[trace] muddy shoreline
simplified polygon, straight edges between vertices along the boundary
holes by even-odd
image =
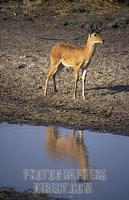
[[[32,17],[31,19],[20,14],[16,16],[4,11],[0,11],[0,85],[0,122],[4,121],[16,123],[22,123],[41,124],[48,125],[55,124],[82,129],[88,128],[90,129],[111,132],[119,134],[129,134],[129,48],[129,13],[127,8],[113,13],[108,13],[100,17],[86,14],[86,13],[74,15],[62,16],[51,13]],[[73,101],[73,95],[74,81],[72,68],[69,72],[69,81],[66,77],[67,73],[65,69],[56,76],[57,81],[58,93],[54,94],[52,81],[49,82],[48,92],[48,96],[44,97],[43,93],[45,82],[46,73],[49,67],[49,53],[52,45],[58,42],[64,42],[79,45],[84,45],[86,40],[88,27],[91,22],[96,20],[97,18],[102,20],[104,25],[102,33],[106,43],[97,46],[95,54],[89,66],[85,92],[86,98],[84,101],[81,96],[81,79],[78,84],[77,99]]]
[[[34,200],[60,200],[58,199],[63,200],[68,200],[65,198],[55,198],[45,194],[39,193],[35,193],[31,191],[32,192],[28,191],[18,191],[12,188],[0,187],[0,198],[1,200],[5,199],[3,200],[9,199],[13,200],[17,199]]]

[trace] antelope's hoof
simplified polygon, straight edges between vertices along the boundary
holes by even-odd
[[[84,95],[82,96],[84,100],[86,99]]]
[[[76,96],[74,94],[74,100],[76,100]]]

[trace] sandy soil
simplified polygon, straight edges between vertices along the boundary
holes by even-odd
[[[59,15],[51,12],[39,14],[32,17],[28,17],[1,10],[0,13],[0,121],[20,122],[42,124],[61,124],[65,126],[72,126],[76,128],[87,128],[105,131],[112,131],[115,133],[129,134],[129,9],[123,9],[114,13],[110,12],[100,17],[104,24],[102,33],[106,43],[97,46],[95,54],[89,66],[85,92],[86,96],[85,100],[82,99],[81,92],[81,80],[78,84],[77,99],[73,101],[73,91],[74,87],[73,70],[69,70],[69,79],[67,79],[67,73],[65,69],[58,74],[56,78],[57,81],[58,93],[54,93],[53,88],[52,79],[49,83],[48,92],[48,96],[44,97],[43,93],[46,75],[50,62],[49,55],[52,45],[58,42],[64,42],[79,45],[84,45],[86,40],[88,27],[90,23],[97,20],[98,16],[88,15],[85,13],[66,15]]]

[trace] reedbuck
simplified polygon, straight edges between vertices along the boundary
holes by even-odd
[[[56,45],[52,47],[50,55],[51,63],[51,65],[48,71],[45,85],[44,96],[48,95],[47,94],[47,90],[48,82],[51,77],[53,77],[54,90],[56,93],[57,89],[56,88],[55,75],[57,71],[59,64],[63,64],[66,68],[73,67],[74,69],[75,88],[74,89],[74,100],[76,97],[77,82],[78,80],[79,70],[81,67],[82,71],[82,96],[85,100],[85,93],[84,95],[85,87],[85,80],[87,72],[88,65],[90,62],[95,50],[95,44],[102,44],[104,41],[101,37],[99,33],[100,33],[100,26],[96,25],[94,25],[94,24],[90,26],[90,31],[88,35],[87,41],[84,47],[79,47],[68,44],[62,43],[56,44]]]

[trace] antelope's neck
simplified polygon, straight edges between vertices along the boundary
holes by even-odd
[[[86,64],[90,61],[94,53],[95,49],[95,44],[90,43],[90,41],[87,41],[86,45],[84,49],[85,63]]]

